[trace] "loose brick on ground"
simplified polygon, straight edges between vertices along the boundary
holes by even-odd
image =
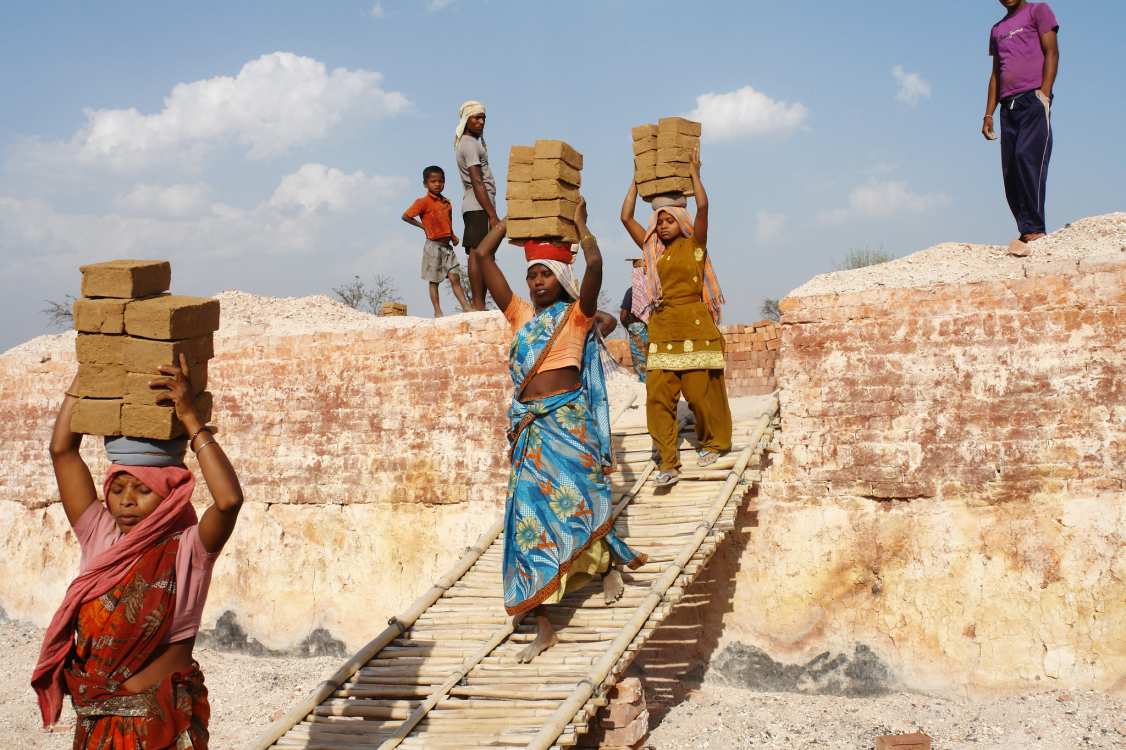
[[[220,322],[220,306],[218,300],[210,298],[176,295],[168,295],[128,303],[125,310],[125,329],[127,334],[152,339],[167,340],[196,338],[218,330]]]
[[[86,297],[106,297],[127,299],[150,296],[168,291],[171,280],[171,270],[169,261],[135,260],[115,260],[80,266],[82,274],[81,294]]]

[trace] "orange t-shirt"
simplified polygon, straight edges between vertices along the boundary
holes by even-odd
[[[581,367],[586,337],[593,324],[593,318],[586,316],[577,304],[565,327],[556,338],[551,350],[547,354],[539,371],[557,370],[569,367]],[[514,295],[504,312],[513,334],[532,319],[535,313],[534,308],[528,301]]]
[[[430,192],[414,201],[404,214],[410,218],[419,217],[423,225],[427,239],[437,241],[450,239],[453,235],[452,226],[452,204],[443,196],[434,197]]]

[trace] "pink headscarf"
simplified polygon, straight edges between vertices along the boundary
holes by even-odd
[[[656,232],[658,215],[662,212],[667,212],[677,221],[685,238],[692,238],[694,231],[692,218],[685,208],[677,206],[667,206],[654,211],[650,219],[643,245],[643,256],[646,282],[644,299],[642,303],[648,315],[660,304],[662,299],[661,283],[657,269],[657,261],[666,248]],[[721,310],[725,300],[719,284],[709,255],[705,259],[703,286],[703,300],[716,324],[720,322]],[[635,295],[634,306],[638,303]]]
[[[37,694],[44,726],[54,724],[60,717],[64,692],[62,670],[73,643],[73,634],[78,612],[82,605],[106,593],[119,583],[139,557],[153,545],[198,523],[197,517],[190,501],[196,483],[193,474],[183,466],[161,467],[124,466],[115,464],[110,466],[103,487],[103,498],[108,494],[110,484],[117,475],[125,472],[141,481],[162,498],[162,502],[133,529],[91,561],[87,570],[72,581],[46,632],[31,683]]]

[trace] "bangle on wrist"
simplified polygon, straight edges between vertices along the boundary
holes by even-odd
[[[193,449],[196,456],[197,456],[201,453],[203,449],[213,444],[217,444],[217,440],[213,437],[212,437],[197,448]]]
[[[993,115],[992,114],[988,114],[984,116],[983,119],[993,119]]]

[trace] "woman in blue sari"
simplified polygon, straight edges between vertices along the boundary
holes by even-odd
[[[525,242],[530,302],[515,296],[494,258],[507,228],[501,221],[474,250],[488,290],[515,332],[509,352],[509,367],[514,387],[508,434],[512,467],[506,504],[503,580],[506,611],[515,617],[533,612],[537,623],[537,638],[519,654],[520,660],[527,663],[558,641],[545,609],[601,574],[606,602],[613,603],[624,593],[620,565],[639,566],[646,559],[619,540],[613,530],[611,486],[606,474],[611,468],[609,411],[599,345],[592,326],[602,279],[602,259],[598,244],[586,225],[586,205],[580,198],[575,218],[587,267],[580,289],[571,268],[575,256],[569,245],[546,242]]]

